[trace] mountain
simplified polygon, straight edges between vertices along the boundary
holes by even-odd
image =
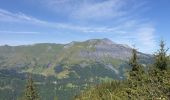
[[[8,83],[0,82],[0,93],[4,94],[4,91],[11,94],[16,94],[20,96],[22,92],[22,87],[23,89],[27,73],[32,73],[36,82],[36,83],[42,92],[40,94],[43,98],[43,100],[50,100],[58,97],[59,99],[64,100],[68,100],[70,97],[79,93],[90,85],[94,85],[98,83],[115,79],[122,79],[126,78],[126,73],[129,68],[127,62],[131,56],[132,48],[127,45],[115,43],[108,39],[93,39],[82,42],[73,42],[66,44],[43,43],[31,45],[13,46],[4,45],[6,46],[0,46],[0,79]],[[151,55],[138,52],[139,59],[140,63],[145,64],[151,63]],[[21,88],[17,88],[20,83]],[[14,90],[14,92],[9,92],[10,90]],[[0,95],[1,98],[6,95]],[[46,95],[49,91],[51,94]],[[9,99],[13,98],[18,98],[14,96]]]

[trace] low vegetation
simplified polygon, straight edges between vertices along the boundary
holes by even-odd
[[[31,76],[30,75],[26,86],[26,88],[24,94],[25,94],[22,99],[25,100],[40,100],[39,96],[33,81]]]
[[[153,62],[152,56],[148,58],[143,55],[142,62],[140,55],[143,53],[140,53],[135,49],[132,50],[132,56],[128,63],[125,64],[119,65],[120,61],[107,58],[108,59],[106,63],[113,62],[119,68],[112,66],[116,69],[109,69],[109,64],[107,67],[101,62],[92,63],[86,62],[88,63],[75,64],[69,65],[64,62],[61,63],[54,68],[50,66],[49,74],[53,69],[56,76],[44,76],[40,74],[28,73],[19,73],[15,70],[5,70],[7,69],[0,70],[0,100],[60,100],[73,100],[71,99],[80,100],[168,100],[170,95],[170,58],[167,54],[167,49],[165,49],[165,45],[163,41],[161,41],[160,46],[160,50],[154,54],[154,63],[151,64],[150,62]],[[27,82],[24,80],[28,79],[27,74],[31,74],[32,78],[29,78]],[[126,74],[124,70],[129,70]],[[62,61],[67,61],[66,59]],[[115,73],[118,71],[120,73]]]
[[[170,77],[169,60],[167,53],[167,49],[165,49],[165,45],[163,41],[161,41],[160,46],[160,50],[158,50],[158,52],[154,54],[154,64],[146,67],[148,67],[147,71],[142,65],[138,63],[138,59],[135,48],[132,51],[132,57],[129,61],[129,64],[131,68],[131,71],[128,72],[128,76],[126,80],[117,81],[113,81],[108,83],[104,83],[97,86],[93,88],[87,90],[81,93],[80,95],[76,96],[75,97],[76,100],[169,100],[170,98]]]

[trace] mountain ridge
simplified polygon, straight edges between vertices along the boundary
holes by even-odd
[[[91,39],[93,40],[88,40],[81,42],[73,42],[66,44],[44,43],[31,45],[21,46],[0,46],[0,81],[0,94],[6,92],[8,93],[0,97],[6,98],[6,95],[11,95],[9,100],[13,98],[17,99],[16,94],[21,96],[24,85],[25,79],[27,74],[32,74],[36,84],[40,89],[41,92],[39,96],[43,97],[42,100],[53,100],[57,96],[59,100],[69,100],[72,96],[77,94],[81,91],[89,87],[89,86],[113,80],[122,80],[126,78],[126,74],[129,69],[132,69],[128,65],[128,61],[131,55],[132,48],[119,44],[115,43],[108,39]],[[144,53],[138,52],[139,60],[140,64],[147,64],[151,63],[152,56]],[[11,87],[9,88],[5,88],[5,90],[1,91],[1,88],[4,89],[3,87]]]
[[[66,45],[74,43],[78,43],[87,42],[93,42],[102,41],[106,43],[114,44],[118,44],[119,43],[114,42],[111,40],[107,38],[102,38],[104,39],[91,39],[80,41],[72,41],[68,43],[46,43],[48,42],[40,43],[27,44],[23,45],[7,45],[9,44],[0,45],[0,47],[14,47],[27,46],[41,45]],[[127,47],[126,46],[130,48],[132,48],[126,44],[119,44],[120,45]]]
[[[43,66],[47,65],[48,67],[51,66],[54,68],[56,65],[62,62],[68,63],[75,64],[79,63],[83,61],[88,62],[103,62],[110,63],[110,59],[114,60],[118,60],[127,61],[131,56],[131,52],[132,48],[123,44],[118,44],[108,39],[104,38],[105,39],[92,39],[81,42],[74,42],[76,41],[66,44],[44,43],[36,44],[32,45],[12,46],[0,46],[0,58],[3,60],[0,62],[6,64],[5,66],[10,67],[8,66],[14,67],[14,66],[18,67],[31,66]],[[138,55],[143,56],[143,58],[150,58],[150,55],[139,52],[138,51]],[[1,68],[3,66],[1,63]]]

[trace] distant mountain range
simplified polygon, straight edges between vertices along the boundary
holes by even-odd
[[[70,96],[70,94],[65,92],[65,96],[61,96],[63,90],[62,89],[63,87],[66,91],[69,87],[70,91],[75,89],[78,93],[85,88],[90,84],[97,84],[104,81],[108,81],[114,79],[122,79],[126,78],[126,73],[128,69],[130,69],[127,63],[131,56],[132,48],[127,45],[115,43],[108,39],[93,39],[82,42],[73,42],[66,44],[43,43],[39,44],[32,45],[12,46],[4,45],[6,46],[0,46],[0,74],[5,75],[12,74],[7,71],[12,70],[17,74],[15,74],[18,78],[17,73],[23,74],[26,73],[31,73],[36,75],[40,75],[44,77],[42,82],[37,79],[34,79],[40,83],[44,82],[46,77],[53,77],[52,81],[46,82],[49,84],[57,84],[57,89],[52,91],[57,91],[58,93],[51,96],[52,97],[56,96],[61,99],[68,99]],[[138,52],[139,60],[140,64],[148,64],[152,62],[152,57],[151,55]],[[9,86],[8,90],[14,88]],[[52,98],[48,97],[50,98],[42,99],[47,100]],[[4,70],[8,70],[5,72],[4,74]],[[18,94],[22,92],[17,92]]]

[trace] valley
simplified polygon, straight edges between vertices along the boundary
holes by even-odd
[[[31,74],[40,92],[39,93],[43,100],[54,100],[58,98],[60,100],[67,100],[81,93],[81,91],[85,90],[91,87],[104,82],[108,82],[114,80],[123,80],[127,78],[127,73],[130,68],[128,64],[129,59],[131,56],[132,48],[128,46],[123,44],[119,44],[115,43],[108,39],[92,39],[87,41],[79,42],[73,42],[66,44],[58,44],[44,43],[31,45],[13,46],[4,45],[6,46],[0,46],[0,80],[1,78],[0,85],[0,97],[6,100],[15,100],[20,98],[23,94],[23,90],[25,86],[26,79],[27,79],[29,74]],[[152,62],[152,57],[151,55],[138,52],[139,62],[144,65],[151,64]],[[6,96],[10,94],[10,96]]]

